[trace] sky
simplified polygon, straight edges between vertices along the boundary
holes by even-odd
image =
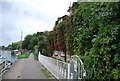
[[[20,41],[21,37],[21,31],[23,31],[23,38],[29,34],[32,34],[37,32],[50,31],[52,30],[58,17],[65,16],[63,15],[68,15],[68,13],[67,11],[70,5],[70,0],[0,0],[0,46],[2,45],[6,46],[14,42]],[[76,2],[78,0],[71,0],[71,5],[72,3],[72,2]]]

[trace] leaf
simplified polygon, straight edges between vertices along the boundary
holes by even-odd
[[[114,55],[114,62],[120,62],[120,54],[118,53]]]
[[[116,43],[115,45],[114,43],[112,46],[113,49],[116,49],[117,47]]]
[[[93,37],[92,42],[95,42],[96,38],[94,38]]]

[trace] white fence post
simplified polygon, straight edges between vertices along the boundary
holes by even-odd
[[[68,72],[67,72],[69,67],[70,68],[70,65],[68,65],[68,63],[64,63],[65,62],[59,61],[60,60],[53,59],[49,57],[46,57],[47,56],[41,55],[39,51],[39,58],[38,58],[40,63],[56,77],[57,79],[67,79],[69,77],[70,77],[69,74],[67,74]],[[66,76],[67,75],[67,76]]]
[[[39,51],[38,57],[39,63],[40,61],[40,53]]]
[[[70,79],[70,64],[68,64],[68,75],[67,79]]]
[[[39,53],[39,58],[38,58],[40,63],[48,70],[58,79],[69,79],[67,80],[72,79],[73,79],[73,73],[70,72],[72,72],[71,69],[71,63],[68,63],[70,64],[54,59],[40,54],[40,51]],[[80,74],[79,72],[80,76],[79,76],[75,79],[82,79],[84,75],[85,76],[86,76],[86,72],[85,72],[83,64],[81,59],[79,59],[80,63],[81,63],[80,68]]]

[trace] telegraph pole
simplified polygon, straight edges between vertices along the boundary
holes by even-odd
[[[22,55],[22,41],[23,31],[21,31],[21,36],[20,47],[20,51]]]
[[[71,6],[71,0],[70,1],[70,8]]]

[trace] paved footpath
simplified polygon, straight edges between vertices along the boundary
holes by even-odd
[[[40,63],[39,62],[39,61],[34,60],[34,58],[33,54],[30,54],[29,58],[27,59],[20,59],[12,65],[10,69],[9,68],[7,72],[5,72],[5,75],[4,73],[2,78],[5,79],[47,79],[41,71],[41,67],[42,67]]]

